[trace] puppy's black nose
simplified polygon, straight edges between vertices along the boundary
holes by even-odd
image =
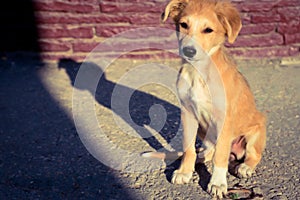
[[[183,48],[183,52],[186,57],[190,58],[194,57],[196,53],[196,49],[195,48],[191,46],[188,46]]]

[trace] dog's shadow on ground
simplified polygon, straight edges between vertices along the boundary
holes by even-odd
[[[121,85],[117,83],[111,81],[106,78],[105,74],[106,73],[102,71],[101,67],[96,64],[91,62],[79,63],[73,60],[69,59],[61,59],[58,66],[60,69],[64,69],[68,75],[72,86],[82,90],[89,90],[94,96],[96,102],[105,107],[110,109],[127,123],[130,125],[133,123],[138,126],[143,127],[150,124],[151,120],[149,113],[150,108],[154,105],[161,105],[165,109],[167,116],[166,122],[161,130],[157,130],[165,140],[169,143],[176,134],[179,128],[180,124],[180,109],[176,106],[168,102],[150,94],[131,88],[125,85]],[[112,105],[112,97],[114,90],[117,86],[120,91],[125,94],[133,93],[130,98],[129,105],[123,105],[129,108],[130,119],[128,119],[128,116],[116,109]],[[93,78],[95,74],[102,74],[97,86],[95,94],[89,87],[83,88],[77,85],[75,85],[76,76],[78,72],[80,67],[86,68],[83,73],[89,73],[86,77],[91,77]],[[159,141],[154,137],[145,137],[144,140],[152,147],[157,150],[163,148]],[[151,128],[155,129],[155,127],[151,127]]]
[[[102,75],[98,83],[94,98],[97,103],[110,109],[130,125],[133,122],[137,125],[141,126],[150,124],[149,109],[154,105],[158,104],[164,107],[167,114],[167,118],[163,128],[161,130],[157,130],[165,140],[169,143],[178,131],[180,123],[180,108],[153,95],[113,82],[107,79],[104,72],[102,71],[101,67],[96,64],[91,62],[83,64],[70,59],[62,59],[59,63],[58,67],[65,70],[70,80],[71,86],[76,87],[75,82],[80,66],[87,68],[86,72],[91,73],[91,77],[95,74],[102,74]],[[113,91],[116,86],[126,93],[132,93],[129,105],[129,112],[132,120],[133,121],[128,121],[127,116],[121,116],[124,114],[115,110],[111,103]],[[204,164],[197,164],[195,168],[200,177],[199,185],[206,191],[210,177],[210,174]],[[178,160],[170,164],[169,164],[165,171],[165,176],[170,183],[173,171],[179,167],[180,161]],[[143,138],[150,146],[157,150],[164,148],[155,137],[149,137],[147,138]],[[79,88],[77,89],[86,90],[90,88]],[[93,91],[89,91],[93,94]]]
[[[203,191],[207,191],[207,187],[211,177],[211,175],[208,170],[206,164],[202,163],[197,163],[195,166],[195,172],[199,178],[199,182],[198,183],[203,190]],[[172,178],[173,171],[179,168],[181,160],[177,160],[170,165],[169,165],[165,171],[166,176],[168,181],[171,182]],[[195,175],[194,173],[193,177]]]
[[[195,170],[196,172],[200,178],[199,183],[199,184],[204,191],[207,191],[207,187],[209,183],[211,176],[211,175],[208,171],[207,166],[203,163],[198,163],[197,165],[196,163]]]

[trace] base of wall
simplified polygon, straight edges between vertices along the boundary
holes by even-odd
[[[27,61],[41,63],[56,63],[63,59],[69,59],[73,60],[77,62],[82,62],[86,60],[88,55],[86,54],[67,54],[65,55],[57,54],[39,53],[33,52],[0,52],[0,68],[1,66],[1,62],[14,62],[15,60],[22,61]],[[233,57],[238,66],[247,66],[251,67],[256,66],[279,66],[283,67],[294,66],[300,66],[300,56],[276,57],[261,58],[255,57],[247,57],[249,58],[233,55]],[[141,60],[149,60],[149,62],[153,62],[161,60],[166,61],[172,60],[173,61],[177,60],[180,61],[181,59],[177,54],[156,52],[152,53],[149,52],[149,54],[127,54],[120,57],[115,57],[118,59],[132,60],[133,62]],[[92,56],[95,60],[99,60],[107,58],[114,58],[114,57],[107,55],[100,54]]]

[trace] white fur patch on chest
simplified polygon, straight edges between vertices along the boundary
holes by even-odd
[[[212,111],[212,103],[211,98],[208,87],[204,81],[204,77],[201,77],[194,67],[186,65],[182,68],[179,76],[177,82],[177,88],[179,97],[181,101],[182,106],[183,106],[188,110],[193,113],[198,121],[202,125],[206,128],[208,127]]]

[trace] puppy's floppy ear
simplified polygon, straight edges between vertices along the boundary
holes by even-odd
[[[189,0],[171,0],[166,7],[164,12],[162,13],[161,18],[162,22],[165,22],[169,16],[176,22],[180,13],[185,7],[188,1]]]
[[[228,41],[229,43],[233,43],[238,35],[240,31],[242,26],[241,19],[239,13],[235,7],[229,2],[225,1],[221,2],[218,3],[216,12],[218,17],[226,32],[227,38],[228,36]]]

